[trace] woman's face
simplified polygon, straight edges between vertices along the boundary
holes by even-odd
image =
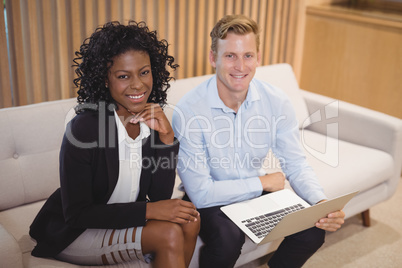
[[[143,51],[130,50],[122,54],[118,55],[113,58],[113,64],[109,71],[107,84],[112,97],[116,102],[118,107],[117,114],[126,117],[141,112],[144,108],[147,102],[149,96],[152,90],[153,82],[150,59],[149,54]]]

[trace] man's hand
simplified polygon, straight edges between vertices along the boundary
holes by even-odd
[[[327,215],[327,217],[323,218],[322,218],[317,222],[315,226],[318,228],[323,229],[323,230],[333,232],[339,229],[344,222],[345,214],[342,210],[338,210]],[[325,202],[327,200],[323,200],[317,203]]]
[[[271,192],[273,192],[284,189],[285,183],[285,177],[283,173],[281,172],[274,172],[276,173],[269,174],[262,176],[259,177],[264,191]]]

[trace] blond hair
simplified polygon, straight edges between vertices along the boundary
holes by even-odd
[[[228,33],[232,32],[239,35],[244,35],[250,33],[254,33],[256,36],[257,51],[259,51],[260,37],[260,32],[258,24],[253,20],[246,16],[242,15],[226,15],[220,20],[216,24],[212,30],[210,34],[212,41],[211,46],[211,50],[216,54],[217,50],[218,39],[225,39]]]

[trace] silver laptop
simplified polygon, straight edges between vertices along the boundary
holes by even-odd
[[[264,195],[254,199],[228,205],[220,208],[255,244],[263,244],[273,240],[287,236],[315,226],[316,222],[330,213],[342,209],[359,191],[354,192],[311,206],[291,190],[286,189]]]

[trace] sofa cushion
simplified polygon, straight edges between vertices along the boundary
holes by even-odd
[[[14,237],[23,253],[32,251],[36,243],[28,234],[30,225],[40,209],[43,205],[45,201],[37,202],[13,208],[0,212],[0,222],[9,233]]]
[[[366,191],[387,181],[392,175],[394,164],[392,156],[382,151],[358,145],[333,138],[306,129],[300,130],[300,137],[307,161],[312,167],[328,198],[333,198],[357,190],[361,192]],[[267,173],[281,172],[280,163],[270,150],[264,162],[264,167]],[[285,188],[292,189],[288,181],[285,181]]]
[[[309,163],[313,168],[328,197],[332,198],[355,190],[364,191],[382,183],[387,180],[392,176],[394,168],[394,164],[392,156],[382,151],[362,146],[339,140],[339,142],[334,138],[327,137],[324,135],[305,129],[301,131],[301,140]]]
[[[14,267],[16,268],[23,267],[22,255],[19,247],[16,241],[12,235],[0,224],[0,259],[1,267]]]
[[[95,266],[81,266],[69,263],[64,262],[51,258],[40,258],[32,256],[29,252],[23,254],[23,259],[24,267],[38,267],[40,268],[45,267],[58,268],[56,267],[65,268],[69,268],[90,267],[97,267]],[[113,265],[102,265],[101,268],[128,268],[126,267],[135,268],[152,268],[152,264],[148,264],[144,262],[137,260],[132,261]]]
[[[9,208],[47,198],[54,189],[58,187],[59,183],[58,170],[58,156],[61,142],[65,127],[65,120],[67,112],[75,105],[75,99],[69,99],[67,100],[55,101],[12,108],[0,109],[0,123],[1,127],[0,134],[0,167],[1,171],[0,178],[0,188],[3,192],[0,196],[0,211]]]
[[[61,262],[51,258],[45,259],[31,256],[31,251],[37,243],[28,235],[29,227],[37,213],[43,205],[45,201],[40,201],[34,203],[20,206],[0,212],[0,224],[8,231],[10,236],[17,241],[18,245],[20,249],[18,249],[19,254],[23,253],[22,260],[23,258],[24,267],[41,267],[45,266],[54,267],[83,267],[77,265]],[[125,263],[117,265],[103,266],[104,267],[112,267],[116,268],[121,267],[134,267],[149,268],[153,266],[136,260],[129,263]],[[0,236],[2,235],[0,227]]]
[[[45,264],[54,267],[81,267],[76,265],[64,263],[53,259],[48,259],[38,258],[31,256],[31,252],[36,243],[28,234],[29,227],[37,213],[43,205],[45,201],[41,201],[30,204],[24,205],[4,211],[0,212],[0,222],[9,233],[12,238],[21,249],[23,256],[24,267],[32,267],[36,265],[43,265]],[[240,258],[236,264],[236,267],[266,254],[266,252],[270,252],[274,250],[279,246],[281,239],[259,246],[253,243],[250,239],[246,238],[246,241],[242,249],[242,255],[248,256],[245,258]],[[199,248],[203,245],[202,241],[198,236],[197,244],[190,267],[198,267]],[[147,268],[152,266],[138,261],[133,261],[132,267],[140,267]],[[129,263],[117,265],[109,267],[128,267]]]

